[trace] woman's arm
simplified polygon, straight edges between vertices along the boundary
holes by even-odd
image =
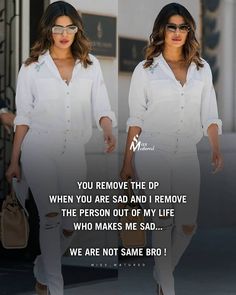
[[[134,178],[133,157],[134,150],[131,147],[132,141],[135,145],[136,140],[135,137],[140,135],[143,128],[144,119],[144,115],[147,109],[147,91],[146,91],[148,83],[147,76],[143,68],[143,63],[141,62],[136,67],[132,75],[130,86],[129,95],[129,106],[130,114],[127,123],[128,131],[125,150],[124,155],[123,166],[121,171],[120,176],[122,180],[126,181],[130,178]]]
[[[123,166],[121,171],[120,176],[122,180],[127,181],[129,177],[130,178],[133,178],[134,176],[133,161],[133,157],[134,151],[130,148],[134,138],[137,134],[139,136],[141,133],[141,128],[137,126],[130,126],[128,132],[126,143],[126,145],[124,155]]]
[[[108,153],[112,153],[115,148],[116,144],[116,140],[113,134],[112,133],[112,122],[110,118],[108,117],[101,117],[99,121],[100,125],[103,130],[104,139],[106,146],[107,144],[106,151]]]
[[[220,151],[220,148],[218,132],[218,125],[216,124],[212,124],[208,127],[207,131],[209,140],[211,147],[212,153],[212,157],[211,161],[214,166],[213,174],[217,173],[218,171],[222,170],[223,166],[223,158]]]
[[[201,109],[201,118],[203,129],[204,136],[208,136],[212,151],[212,164],[214,167],[213,173],[217,173],[219,171],[223,168],[223,159],[220,150],[219,139],[219,135],[222,134],[222,121],[219,119],[218,114],[216,95],[212,80],[212,75],[210,67],[206,62],[204,66],[205,80],[205,84],[203,89]]]
[[[17,81],[16,96],[16,110],[17,108],[16,116],[14,122],[14,126],[15,126],[14,130],[15,132],[13,144],[11,160],[10,165],[6,173],[7,180],[11,183],[13,176],[20,180],[20,167],[19,162],[22,142],[31,124],[31,120],[33,108],[33,101],[32,82],[34,80],[30,66],[26,66],[23,64],[19,72]]]
[[[13,144],[12,154],[11,157],[11,161],[6,173],[7,180],[10,182],[11,182],[13,177],[16,177],[19,182],[20,178],[20,168],[19,161],[20,157],[21,145],[25,136],[28,131],[29,127],[26,125],[17,125],[16,128]]]
[[[96,58],[93,57],[94,68],[95,74],[93,83],[92,92],[92,105],[94,117],[96,123],[99,130],[103,131],[104,140],[106,145],[106,152],[111,153],[115,149],[116,143],[115,137],[112,133],[112,127],[116,127],[117,123],[116,122],[116,118],[114,113],[111,109],[111,107],[106,87],[104,81],[103,76],[99,62]]]

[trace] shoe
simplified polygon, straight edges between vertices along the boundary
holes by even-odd
[[[39,295],[49,295],[49,293],[47,285],[44,285],[40,283],[37,281],[36,280],[35,288],[36,294]]]
[[[158,283],[157,286],[157,295],[164,295],[161,287]]]

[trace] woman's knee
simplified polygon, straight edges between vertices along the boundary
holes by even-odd
[[[53,229],[58,227],[59,226],[61,222],[60,218],[60,214],[57,212],[50,212],[46,214],[44,215],[46,216],[40,218],[40,223],[42,226],[42,222],[44,227],[47,231],[48,230]]]
[[[58,216],[59,213],[57,212],[51,212],[45,215],[47,217],[54,217]]]
[[[182,225],[182,230],[184,234],[190,236],[188,235],[193,235],[195,233],[196,225],[194,224],[186,224]]]
[[[74,230],[63,229],[63,235],[66,237],[71,237],[73,235],[74,231]]]

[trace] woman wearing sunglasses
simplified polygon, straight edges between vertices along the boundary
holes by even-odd
[[[37,257],[34,267],[34,274],[37,280],[36,287],[37,294],[63,295],[63,280],[61,270],[61,256],[70,244],[74,234],[73,222],[77,220],[76,218],[61,216],[60,204],[50,203],[48,195],[77,195],[82,193],[77,186],[77,181],[84,181],[86,177],[86,164],[84,146],[91,136],[92,130],[92,112],[99,129],[103,131],[104,140],[106,144],[106,151],[109,153],[113,151],[115,146],[115,139],[112,133],[112,128],[115,124],[116,119],[111,109],[99,62],[95,57],[89,54],[90,44],[84,33],[81,18],[74,7],[63,1],[58,1],[49,5],[41,19],[38,38],[31,51],[30,56],[22,66],[19,72],[16,95],[17,115],[15,121],[15,134],[11,162],[7,172],[7,177],[10,182],[13,177],[21,178],[19,162],[23,173],[33,194],[38,209],[40,220],[40,239],[41,255]],[[63,204],[62,208],[75,208],[77,204]]]
[[[156,191],[146,190],[146,195],[186,195],[187,203],[173,203],[151,200],[150,209],[174,209],[174,216],[160,214],[158,210],[153,219],[156,224],[157,230],[152,232],[152,248],[167,248],[167,255],[155,256],[154,277],[158,285],[158,295],[175,295],[173,272],[196,230],[200,181],[199,161],[198,161],[196,145],[204,135],[208,136],[212,151],[211,161],[214,166],[213,174],[222,169],[223,162],[220,150],[218,136],[221,132],[221,121],[218,116],[215,92],[213,87],[211,70],[207,62],[201,58],[199,44],[195,36],[196,25],[193,18],[185,7],[179,4],[173,3],[164,6],[155,21],[149,44],[146,50],[146,59],[137,66],[132,77],[129,96],[130,116],[127,124],[129,128],[123,166],[120,177],[124,180],[135,175],[132,162],[134,153],[134,143],[137,139],[138,134],[139,148],[135,150],[135,171],[140,181],[159,181],[159,186]],[[152,148],[147,150],[141,146]]]

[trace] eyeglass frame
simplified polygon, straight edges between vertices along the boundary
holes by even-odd
[[[179,32],[184,33],[189,33],[187,32],[191,31],[191,27],[187,24],[185,23],[177,25],[177,24],[172,23],[168,23],[167,25],[166,23],[166,30],[170,31],[168,32],[176,33],[177,29],[179,29]],[[176,27],[175,28],[175,30],[171,30],[168,26]],[[183,30],[183,28],[181,31],[181,27],[183,27],[183,26],[187,28],[187,30]]]
[[[75,25],[62,26],[60,25],[54,25],[51,30],[52,30],[53,35],[54,34],[59,34],[57,35],[62,34],[64,34],[64,31],[66,31],[66,33],[72,35],[72,34],[76,34],[78,31],[78,27]],[[69,33],[68,30],[71,26],[72,27],[76,28],[76,31],[73,33]],[[53,29],[56,28],[56,27],[61,29],[62,31],[61,33],[57,33],[53,32]]]

